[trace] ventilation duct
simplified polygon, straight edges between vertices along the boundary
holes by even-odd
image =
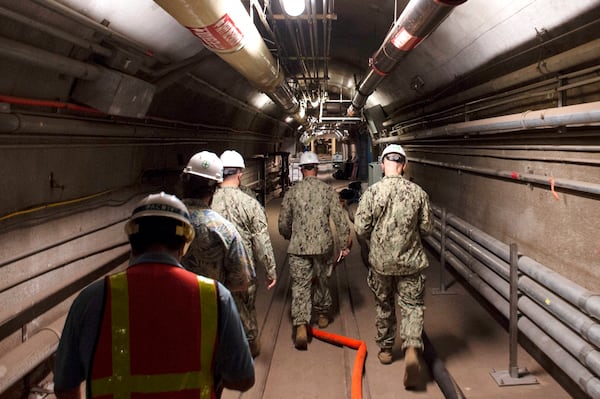
[[[279,65],[272,56],[241,1],[215,0],[154,0],[158,4],[202,41],[207,48],[216,54],[242,75],[258,89],[262,91],[287,113],[291,115],[301,124],[305,122],[300,110],[300,105],[284,79],[284,75]]]
[[[364,79],[359,84],[351,105],[348,109],[348,115],[355,115],[365,104],[367,99],[388,74],[393,71],[398,62],[436,29],[456,6],[466,2],[466,0],[411,0],[386,36],[383,43],[370,61],[370,69]]]

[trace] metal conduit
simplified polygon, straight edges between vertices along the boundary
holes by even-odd
[[[154,63],[156,60],[164,64],[171,64],[170,59],[159,54],[148,55],[148,49],[144,46],[133,41],[124,35],[107,27],[96,21],[62,4],[55,0],[31,0],[42,6],[89,28],[96,32],[133,50],[141,57],[146,64]],[[140,68],[147,73],[151,72],[145,65]]]
[[[60,73],[85,80],[95,80],[99,78],[102,72],[101,68],[44,50],[12,40],[0,37],[0,55],[9,59],[12,59],[16,61],[23,62],[43,68],[53,70]]]
[[[539,348],[556,364],[560,367],[562,371],[572,379],[585,392],[595,399],[600,398],[600,380],[579,363],[576,359],[567,352],[542,330],[527,318],[521,317],[518,323],[519,330],[527,336],[532,342],[536,342]]]
[[[555,78],[558,72],[568,70],[576,66],[597,60],[600,52],[600,38],[590,42],[574,48],[560,54],[548,58],[499,78],[491,80],[485,83],[467,90],[461,91],[454,96],[450,96],[443,98],[436,104],[436,109],[445,109],[450,104],[467,101],[469,99],[483,96],[487,93],[497,93],[505,89],[523,84],[540,78],[540,76],[547,76]],[[390,126],[400,121],[401,117],[395,114],[383,123],[384,126]],[[427,101],[431,101],[430,97]]]
[[[460,151],[454,151],[439,149],[420,149],[419,152],[426,153],[431,153],[439,155],[453,155],[484,158],[491,158],[511,160],[539,161],[542,162],[551,162],[565,164],[582,164],[600,166],[600,160],[590,158],[568,157],[557,157],[553,155],[549,156],[513,155],[508,155],[504,153],[497,152],[493,153],[488,153],[479,151],[477,152],[471,150],[483,150],[480,148],[473,148],[468,152],[464,146],[460,146]],[[582,152],[594,152],[590,150]],[[410,146],[412,150],[414,147]],[[456,149],[458,147],[452,147]]]
[[[527,257],[523,257],[519,259],[519,270],[528,275],[533,279],[559,295],[570,302],[582,311],[599,321],[600,319],[600,297],[598,293],[592,292],[565,278],[559,274],[549,269],[532,259]]]
[[[238,133],[236,130],[219,126],[206,126],[187,125],[185,130],[145,124],[134,124],[122,125],[96,120],[76,120],[59,117],[48,117],[36,115],[13,114],[6,114],[0,113],[0,133],[16,135],[21,134],[37,134],[50,135],[58,137],[71,137],[78,136],[88,138],[98,137],[137,140],[164,140],[172,143],[180,140],[205,141],[223,140],[223,131]],[[246,136],[236,135],[226,138],[229,140],[244,141],[273,141],[272,137],[266,136],[262,138],[260,133],[248,131],[243,132],[247,134],[257,136],[256,138]],[[210,129],[215,137],[204,136],[198,139],[198,128]],[[177,131],[177,137],[173,137],[173,131]]]
[[[445,254],[445,260],[474,288],[507,319],[509,318],[509,305],[505,298],[500,295],[497,291],[487,284],[458,259],[457,257],[450,253]],[[437,234],[439,240],[439,233],[424,238],[439,254],[441,246],[438,241],[434,238]]]
[[[545,186],[553,186],[563,188],[579,192],[600,195],[600,184],[560,178],[550,178],[547,176],[525,173],[527,174],[522,174],[516,171],[508,171],[454,164],[443,162],[420,159],[409,157],[409,161],[412,162],[464,171],[479,174],[490,176],[494,176],[512,180],[533,183]]]
[[[532,299],[537,303],[544,306],[550,312],[571,328],[576,331],[588,341],[600,348],[600,324],[577,309],[564,300],[529,277],[524,275],[519,280],[519,288]]]
[[[573,329],[577,331],[587,340],[600,348],[600,324],[549,290],[526,275],[519,277],[519,288],[539,304],[546,306],[547,310]],[[503,293],[508,299],[508,286],[494,284],[491,278],[486,278],[491,271],[508,281],[509,277],[509,265],[503,262],[476,243],[468,241],[466,237],[449,227],[446,232],[446,236],[466,249],[461,249],[451,242],[447,243],[448,248],[468,266],[473,269],[483,264],[491,270],[486,273],[486,271],[478,272],[484,279],[498,291]],[[470,254],[482,262],[473,261],[466,256],[461,256],[461,252]]]
[[[455,7],[465,2],[467,0],[411,0],[407,5],[386,36],[383,43],[371,59],[367,74],[359,84],[347,113],[351,116],[356,114],[365,104],[367,99],[388,74],[392,72],[400,60],[433,32],[443,21]]]
[[[111,57],[113,55],[113,51],[98,44],[85,40],[66,32],[35,20],[21,15],[3,7],[0,7],[0,15],[4,16],[32,28],[64,40],[85,49],[87,49],[94,53],[107,57]]]
[[[469,121],[469,115],[477,114],[478,112],[495,108],[522,100],[528,100],[538,97],[547,99],[570,89],[586,86],[600,81],[600,77],[596,77],[578,81],[568,85],[557,84],[557,80],[561,78],[556,78],[551,79],[499,95],[495,95],[458,105],[433,114],[423,115],[404,122],[398,125],[394,125],[391,132],[405,130],[415,126],[420,126],[425,122],[438,122],[459,117]],[[537,87],[541,87],[541,90],[531,91]],[[389,126],[385,121],[382,126]],[[544,87],[551,85],[551,87],[546,88]]]
[[[580,388],[594,398],[600,398],[600,380],[567,351],[547,334],[539,328],[524,313],[518,320],[518,329],[534,343],[556,364],[560,367],[562,371],[578,384]],[[452,253],[446,253],[445,259],[462,277],[505,317],[509,319],[509,303],[505,298],[483,280]],[[433,235],[424,238],[439,254],[441,250],[440,238],[441,233],[437,229]]]
[[[480,134],[490,134],[531,129],[540,128],[552,128],[571,125],[582,125],[600,123],[600,101],[582,104],[538,110],[489,118],[466,122],[451,124],[431,129],[427,129],[409,133],[399,136],[388,137],[376,140],[374,144],[379,144],[391,142],[404,142],[419,139],[463,135],[471,133]]]
[[[467,267],[486,283],[493,288],[506,299],[509,298],[510,288],[508,281],[502,278],[500,278],[485,264],[475,259],[471,256],[459,245],[448,240],[446,242],[446,248],[451,252]]]
[[[527,294],[533,293],[538,299],[536,305],[531,298],[521,297],[518,304],[520,310],[538,325],[543,326],[545,331],[568,350],[574,356],[578,357],[581,362],[591,368],[596,374],[600,376],[600,353],[581,337],[575,334],[571,325],[553,317],[554,313],[548,311],[550,303],[548,297],[540,298],[531,287],[535,286],[535,282],[525,276],[519,278],[519,289],[522,289],[522,279],[528,279],[528,289],[522,291]],[[510,285],[507,281],[508,275],[500,276],[487,267],[488,265],[477,261],[459,246],[451,242],[446,241],[446,247],[455,255],[480,278],[501,294],[505,299],[509,298]],[[600,329],[600,325],[588,318],[582,313],[570,306],[569,319],[582,319],[589,322],[587,329],[595,327],[596,331]],[[471,243],[465,238],[459,239],[455,234],[453,239],[448,233],[447,237],[467,248],[471,248]]]
[[[0,379],[0,393],[5,392],[14,384],[29,373],[36,367],[44,361],[52,356],[57,349],[62,329],[67,315],[64,315],[46,327],[41,329],[22,344],[18,346],[0,358],[0,368],[6,371]]]
[[[0,369],[7,370],[0,379],[0,393],[4,392],[14,384],[32,371],[44,361],[50,358],[56,351],[66,316],[64,316],[49,325],[40,329],[36,334],[0,359]],[[55,287],[55,294],[60,291],[73,290],[73,285],[78,285],[78,289],[82,289],[86,285],[105,274],[126,263],[129,256],[129,248],[118,250],[109,250],[104,254],[95,256],[102,258],[99,266],[97,259],[85,259],[72,266],[76,272],[70,274],[70,279],[64,279],[60,287]],[[47,300],[47,297],[31,299],[34,304],[40,304],[42,300]],[[3,329],[8,329],[14,322],[10,321],[0,326]],[[83,281],[91,275],[91,280]]]
[[[585,391],[595,398],[600,398],[600,355],[596,347],[600,338],[600,324],[581,312],[594,308],[595,300],[590,292],[525,256],[519,258],[519,268],[524,274],[519,277],[519,288],[525,295],[520,298],[518,304],[519,310],[523,313],[518,322],[519,329],[548,356]],[[484,233],[449,213],[446,218],[447,225],[445,233],[447,238],[445,258],[463,277],[471,285],[508,319],[509,301],[508,265],[498,260],[494,260],[492,253],[507,263],[510,259],[509,246]],[[441,249],[441,222],[436,220],[433,235],[424,239],[439,253]],[[552,285],[555,295],[533,279],[524,269],[521,264],[525,264],[530,273],[542,277],[546,284]],[[434,207],[434,214],[440,218],[441,211],[438,207]],[[571,306],[558,296],[573,302]],[[541,331],[536,324],[542,327],[546,331]],[[589,367],[596,375],[589,372]],[[460,231],[452,231],[455,227]]]
[[[195,75],[195,74],[189,71],[186,75],[195,81],[204,86],[208,88],[212,91],[218,94],[220,98],[224,98],[224,99],[238,107],[254,114],[258,114],[262,117],[266,119],[270,120],[278,124],[288,126],[284,122],[269,115],[263,112],[259,109],[249,105],[245,102],[238,99],[221,90],[213,85]]]
[[[600,146],[596,145],[546,145],[542,144],[536,145],[515,145],[507,144],[505,145],[487,145],[467,146],[461,145],[459,149],[466,150],[512,150],[535,151],[553,151],[576,152],[600,152]],[[411,145],[409,149],[456,149],[456,146],[444,145]]]
[[[600,375],[600,353],[591,345],[576,334],[569,328],[555,319],[543,308],[526,296],[521,296],[518,301],[518,305],[519,309],[526,313],[529,319],[541,328],[551,337],[558,342],[581,363],[592,371],[596,375]]]
[[[519,259],[519,270],[525,273],[533,279],[559,295],[584,312],[600,321],[600,296],[567,279],[530,258],[522,255]],[[492,237],[453,215],[449,214],[447,218],[447,223],[454,227],[466,236],[479,244],[506,262],[510,262],[510,255],[509,246]],[[436,213],[441,212],[441,210],[437,210]]]
[[[47,299],[61,290],[65,290],[78,281],[88,279],[90,275],[99,278],[98,274],[104,271],[103,265],[98,266],[98,259],[119,259],[123,263],[129,258],[130,248],[127,242],[120,244],[113,244],[95,251],[80,255],[76,258],[57,264],[53,271],[63,277],[58,285],[52,283],[56,280],[47,275],[35,276],[26,281],[2,291],[1,296],[5,305],[0,313],[0,331],[3,337],[9,333],[17,330],[24,316],[32,313],[32,309],[40,307]],[[27,298],[27,302],[19,297],[25,294]],[[46,290],[39,287],[53,287]]]

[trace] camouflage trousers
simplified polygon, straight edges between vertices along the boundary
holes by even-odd
[[[332,299],[328,284],[328,279],[326,275],[328,263],[331,257],[330,255],[297,255],[289,254],[290,275],[292,280],[291,287],[292,296],[291,311],[292,324],[296,326],[310,323],[313,309],[317,314],[327,314],[332,306]]]
[[[244,291],[236,291],[232,292],[232,296],[236,305],[246,336],[247,340],[250,341],[257,339],[258,335],[258,325],[255,305],[256,297],[256,291],[257,287],[255,283],[253,283]]]
[[[411,275],[399,276],[382,275],[370,268],[367,280],[368,285],[374,295],[376,315],[376,335],[375,339],[380,348],[391,348],[395,340],[397,325],[395,302],[397,298],[401,313],[400,336],[403,340],[402,349],[410,346],[423,349],[422,334],[424,318],[424,298],[425,276],[419,272]]]

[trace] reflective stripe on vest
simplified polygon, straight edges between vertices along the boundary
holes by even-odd
[[[91,391],[92,397],[108,396],[117,399],[130,399],[134,393],[166,393],[187,390],[193,390],[198,391],[198,399],[210,399],[214,397],[213,355],[216,343],[218,318],[217,311],[217,291],[215,281],[201,276],[194,276],[198,283],[200,305],[201,329],[200,358],[200,370],[191,370],[186,372],[153,374],[149,375],[137,374],[132,374],[131,370],[130,331],[130,319],[128,279],[127,271],[109,277],[110,281],[110,315],[112,322],[111,328],[112,350],[111,356],[112,368],[112,376],[104,378],[99,378],[92,376]],[[145,264],[138,267],[147,267]]]

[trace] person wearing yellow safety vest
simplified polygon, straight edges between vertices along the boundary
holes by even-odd
[[[219,398],[223,388],[246,391],[254,385],[254,368],[252,358],[238,313],[229,291],[221,283],[185,270],[179,262],[195,235],[186,206],[175,196],[163,193],[149,195],[137,205],[125,227],[131,246],[130,266],[124,271],[109,275],[85,288],[74,301],[69,312],[56,354],[54,373],[55,394],[60,399],[76,399],[81,397],[81,383],[86,380],[86,398],[133,398],[151,395],[155,399]]]

